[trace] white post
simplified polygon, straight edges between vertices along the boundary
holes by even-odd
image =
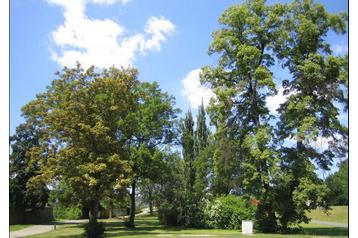
[[[252,235],[253,233],[253,221],[249,220],[243,220],[242,223],[242,234],[247,235]]]

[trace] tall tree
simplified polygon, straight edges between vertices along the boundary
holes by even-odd
[[[278,134],[280,140],[294,139],[297,143],[292,146],[283,146],[281,151],[283,160],[281,165],[287,176],[284,180],[285,184],[280,192],[280,199],[289,202],[280,204],[280,211],[281,215],[280,222],[285,229],[289,223],[307,221],[306,210],[313,209],[318,205],[324,206],[327,188],[316,176],[314,162],[323,169],[329,169],[333,157],[339,154],[334,151],[344,151],[345,143],[347,136],[347,128],[341,124],[338,118],[340,110],[337,105],[340,101],[348,110],[346,102],[347,94],[346,62],[344,58],[332,56],[329,43],[324,39],[331,29],[337,33],[344,33],[346,29],[346,14],[329,14],[322,4],[315,3],[310,0],[297,0],[288,5],[284,20],[285,24],[281,27],[282,37],[277,43],[278,57],[283,60],[283,67],[287,68],[292,76],[292,80],[283,80],[284,94],[291,93],[286,102],[279,107],[280,119],[278,126]],[[319,137],[330,139],[332,143],[328,150],[322,151],[311,145]]]
[[[161,149],[164,146],[172,142],[175,137],[175,122],[179,109],[174,108],[175,101],[173,97],[160,90],[159,85],[155,82],[153,83],[141,82],[138,88],[138,106],[136,110],[132,112],[133,118],[132,124],[133,130],[131,134],[128,134],[129,144],[131,153],[130,158],[130,163],[133,173],[131,188],[131,211],[130,215],[129,226],[134,227],[135,211],[135,197],[137,180],[141,178],[144,179],[146,178],[155,180],[160,168],[160,157],[157,156],[156,151]]]
[[[15,210],[23,213],[27,209],[39,209],[44,207],[48,201],[49,194],[49,190],[44,182],[42,181],[35,186],[31,183],[31,179],[40,173],[40,166],[37,160],[31,159],[30,153],[31,149],[39,146],[40,142],[40,136],[41,132],[35,126],[25,122],[25,123],[19,125],[16,129],[16,133],[12,136],[10,138],[11,151],[9,168],[10,176],[9,186],[10,196],[9,202],[10,210]]]
[[[105,196],[106,191],[126,186],[131,171],[128,154],[125,146],[127,141],[124,135],[133,129],[130,126],[133,119],[128,112],[135,111],[137,99],[135,91],[138,84],[136,69],[123,69],[111,68],[98,73],[92,67],[85,71],[78,65],[74,69],[64,68],[62,72],[57,73],[58,79],[54,80],[44,93],[38,94],[35,99],[23,107],[23,114],[30,123],[34,122],[45,132],[42,136],[40,146],[31,151],[33,158],[38,158],[41,166],[41,173],[32,180],[34,181],[43,179],[63,181],[71,190],[76,192],[73,197],[81,204],[90,208],[90,224],[96,223],[100,200]]]
[[[195,180],[195,171],[194,162],[195,158],[194,147],[194,122],[191,111],[188,111],[185,116],[185,118],[182,124],[182,135],[181,142],[183,149],[183,156],[185,164],[185,181],[186,187],[188,191],[192,192]]]
[[[204,190],[209,186],[208,176],[210,172],[211,154],[211,146],[209,149],[209,129],[206,123],[206,114],[204,106],[203,101],[202,102],[198,109],[197,121],[196,125],[194,145],[195,151],[195,159],[194,164],[196,171],[196,175],[194,189],[196,194],[199,198],[204,194]]]
[[[214,167],[214,180],[213,184],[215,193],[226,194],[233,192],[239,193],[243,191],[257,197],[263,202],[259,204],[260,217],[264,224],[258,223],[264,231],[272,231],[277,229],[276,217],[273,208],[273,182],[277,169],[275,149],[271,144],[273,131],[269,124],[270,116],[265,101],[266,97],[277,93],[270,68],[274,63],[274,54],[272,50],[274,43],[280,36],[279,26],[285,9],[283,5],[278,4],[268,7],[263,0],[252,0],[240,5],[235,5],[226,10],[218,20],[223,27],[213,33],[213,40],[209,48],[209,54],[217,53],[220,57],[217,67],[206,66],[203,70],[202,81],[210,85],[216,96],[210,105],[209,110],[211,121],[216,127],[215,139],[216,143],[213,161]],[[238,183],[242,185],[240,191],[235,191]]]
[[[203,101],[202,102],[198,109],[197,121],[196,125],[195,136],[194,146],[195,150],[195,155],[198,155],[204,150],[208,143],[208,140],[209,130],[206,124],[206,114],[204,106]]]
[[[195,226],[194,223],[195,223],[196,207],[196,195],[194,189],[195,181],[196,177],[195,158],[196,160],[195,151],[195,144],[194,122],[191,111],[188,111],[182,123],[182,135],[181,140],[182,150],[184,162],[184,176],[185,186],[184,195],[181,208],[182,206],[183,225],[189,227]]]

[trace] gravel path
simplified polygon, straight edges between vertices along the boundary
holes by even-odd
[[[346,223],[330,222],[326,221],[312,220],[311,219],[311,223],[319,224],[324,225],[334,226],[337,227],[348,228],[348,224]]]
[[[88,222],[87,218],[82,220],[66,220],[54,222],[54,224],[42,225],[35,225],[19,230],[11,232],[10,233],[10,238],[14,238],[27,236],[44,233],[54,230],[54,225],[69,224],[80,224]]]
[[[10,238],[22,237],[27,236],[43,233],[45,233],[54,230],[54,225],[34,225],[23,229],[11,232],[10,233]]]

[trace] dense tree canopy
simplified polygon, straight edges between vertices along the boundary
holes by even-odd
[[[329,45],[324,38],[330,29],[338,33],[345,32],[346,14],[329,14],[321,4],[316,4],[311,1],[295,1],[290,4],[276,4],[268,7],[263,0],[252,0],[240,5],[233,6],[226,10],[220,18],[222,28],[213,32],[213,40],[209,48],[209,54],[217,53],[220,57],[216,67],[208,66],[203,68],[202,81],[213,89],[216,97],[212,99],[209,109],[210,120],[216,126],[213,177],[213,192],[227,194],[233,192],[251,195],[260,200],[258,207],[258,224],[263,231],[286,230],[291,223],[299,223],[308,219],[305,214],[306,209],[312,209],[319,205],[323,206],[327,189],[315,173],[314,162],[324,169],[328,169],[335,152],[344,152],[347,130],[337,118],[339,111],[338,101],[346,106],[347,91],[346,70],[346,62],[344,58],[332,56]],[[274,95],[277,91],[271,66],[279,63],[290,71],[292,79],[283,80],[284,94],[290,94],[287,101],[280,107],[277,128],[273,128],[271,121],[272,117],[266,106],[266,97]],[[319,137],[331,138],[332,144],[327,151],[320,151],[310,145]],[[298,144],[292,147],[286,146],[285,141],[294,139]]]
[[[131,125],[132,115],[126,112],[135,110],[136,104],[137,71],[133,69],[121,70],[114,68],[97,73],[91,68],[85,71],[78,65],[76,68],[70,69],[65,68],[62,73],[58,73],[59,79],[54,80],[45,93],[39,94],[36,99],[26,105],[23,109],[24,116],[30,122],[35,122],[47,133],[43,135],[41,146],[31,151],[33,158],[37,158],[41,164],[42,172],[38,179],[59,180],[64,182],[75,192],[74,197],[91,208],[91,218],[95,219],[98,209],[98,205],[106,190],[123,186],[128,183],[128,176],[131,171],[129,164],[128,151],[125,150],[125,135],[131,132],[132,128],[124,125]]]

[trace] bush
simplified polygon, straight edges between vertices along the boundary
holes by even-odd
[[[179,212],[176,205],[175,207],[174,205],[167,203],[163,203],[158,210],[158,218],[160,222],[161,223],[165,225],[174,226],[179,225]]]
[[[249,201],[237,196],[231,195],[217,197],[212,202],[208,201],[206,203],[206,208],[204,214],[204,219],[207,226],[212,228],[229,229],[241,229],[241,224],[242,220],[254,220],[256,207],[252,205]]]
[[[90,221],[89,223],[85,225],[85,234],[84,232],[85,237],[90,238],[99,238],[103,237],[105,229],[103,223],[95,221]]]
[[[82,214],[82,213],[81,209],[75,206],[67,207],[62,206],[60,205],[56,205],[53,212],[54,214],[54,218],[57,219],[80,219]]]

